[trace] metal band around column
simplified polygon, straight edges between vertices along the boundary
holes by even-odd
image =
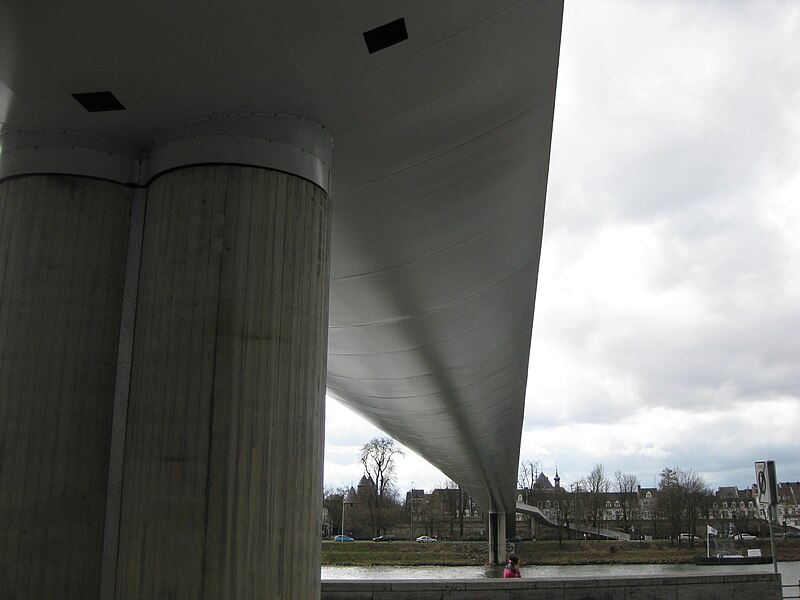
[[[216,117],[193,122],[170,129],[155,140],[149,157],[146,179],[150,180],[164,172],[185,166],[207,164],[233,164],[268,168],[292,174],[312,182],[329,194],[330,189],[333,143],[330,134],[320,125],[307,119],[283,114],[248,114]]]

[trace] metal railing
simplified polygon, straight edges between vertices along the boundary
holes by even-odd
[[[796,582],[798,583],[792,584],[782,584],[782,597],[784,600],[795,599],[800,599],[800,581]],[[797,591],[797,595],[786,595],[787,592],[792,592],[796,589]],[[793,588],[788,590],[785,588]]]

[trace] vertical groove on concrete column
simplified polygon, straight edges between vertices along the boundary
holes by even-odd
[[[0,183],[0,491],[0,598],[97,598],[99,593],[108,448],[131,191],[114,183],[64,176],[30,176]]]
[[[116,369],[116,377],[110,442],[109,447],[107,494],[100,590],[100,600],[113,600],[115,593],[116,571],[118,545],[122,479],[126,430],[134,326],[139,274],[146,194],[145,190],[137,189],[132,196],[130,227],[128,238],[128,246],[121,314]]]
[[[330,210],[328,196],[313,184],[284,173],[248,167],[218,166],[183,169],[162,176],[150,185],[136,326],[117,585],[118,598],[164,597],[213,599],[316,598],[319,593],[319,546],[329,263]]]

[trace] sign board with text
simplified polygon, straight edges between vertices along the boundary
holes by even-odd
[[[755,467],[756,481],[758,492],[758,503],[776,507],[778,501],[777,482],[775,466],[775,462],[770,459],[765,461],[759,461],[755,462]]]

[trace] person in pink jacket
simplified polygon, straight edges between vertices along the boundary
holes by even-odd
[[[516,555],[512,555],[509,559],[503,573],[503,578],[521,578],[521,573],[519,567],[519,560]]]

